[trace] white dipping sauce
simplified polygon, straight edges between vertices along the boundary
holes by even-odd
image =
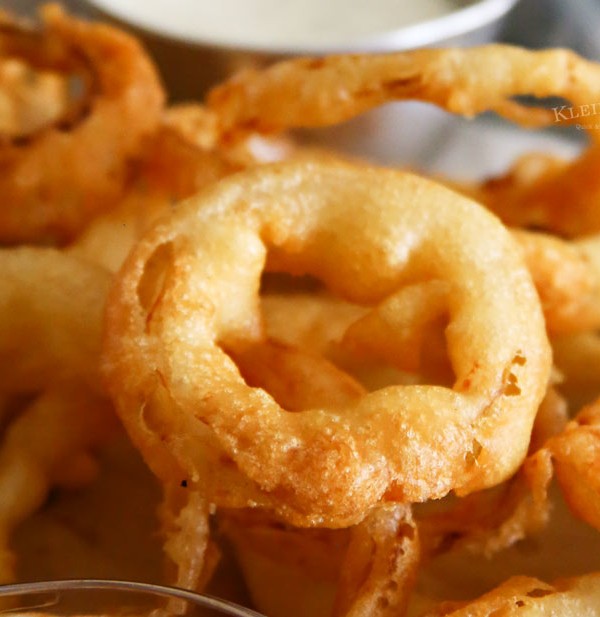
[[[142,27],[189,40],[233,46],[264,48],[272,47],[289,48],[340,46],[446,15],[460,8],[456,0],[92,0],[97,6]]]

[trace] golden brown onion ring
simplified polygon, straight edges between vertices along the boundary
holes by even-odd
[[[543,529],[549,520],[550,503],[548,497],[548,489],[553,476],[551,454],[543,447],[550,438],[560,433],[565,427],[567,419],[566,402],[550,387],[536,416],[530,447],[530,454],[514,477],[499,486],[472,494],[460,499],[452,499],[450,504],[426,504],[423,512],[417,514],[424,558],[452,549],[464,547],[472,552],[483,553],[488,557]]]
[[[264,70],[245,70],[214,89],[209,96],[209,106],[220,117],[222,138],[226,142],[253,131],[272,133],[294,128],[326,126],[342,122],[383,103],[396,100],[415,100],[432,103],[448,111],[468,117],[490,110],[524,126],[571,125],[580,122],[595,143],[600,129],[590,116],[600,96],[600,66],[564,49],[534,51],[503,45],[463,49],[429,49],[382,55],[351,55],[295,59],[278,63]],[[499,215],[507,224],[544,229],[571,236],[600,232],[598,169],[600,148],[594,144],[576,161],[569,163],[541,156],[530,157],[517,164],[506,176],[489,182],[476,191],[477,197]],[[568,100],[572,107],[558,105],[556,109],[521,104],[513,98],[519,95],[532,95],[539,98],[555,96]]]
[[[404,614],[413,585],[415,581],[420,557],[420,546],[416,527],[412,517],[410,507],[399,504],[384,504],[373,509],[361,524],[351,528],[349,544],[343,562],[334,606],[333,617],[390,617]]]
[[[513,230],[513,234],[518,241],[540,297],[548,331],[552,334],[567,334],[600,328],[600,237],[596,236],[583,240],[571,241],[560,239],[547,234]]]
[[[573,578],[558,580],[551,585],[535,578],[520,576],[511,578],[496,588],[472,602],[466,603],[447,602],[435,609],[426,613],[421,617],[489,617],[496,615],[506,617],[543,617],[547,616],[576,617],[597,615],[600,602],[600,572]]]
[[[101,341],[102,315],[111,277],[104,269],[53,248],[22,247],[0,250],[1,295],[0,308],[0,391],[11,393],[34,393],[64,378],[83,380],[93,390],[101,390],[98,373]]]
[[[600,243],[596,236],[584,240],[567,241],[541,233],[511,230],[518,242],[540,298],[547,328],[550,334],[555,335],[587,331],[600,327],[600,262],[598,258]],[[447,291],[444,282],[431,280],[408,287],[399,295],[382,305],[377,312],[363,318],[349,328],[344,337],[345,346],[379,357],[404,370],[414,371],[419,368],[422,375],[432,372],[443,375],[446,371],[443,357],[437,361],[438,367],[424,366],[421,357],[426,350],[430,355],[437,345],[431,334],[442,332],[447,325],[445,302]],[[387,313],[402,314],[402,328],[393,333],[388,326],[390,320]]]
[[[529,155],[517,161],[505,175],[487,180],[476,190],[476,197],[499,216],[507,225],[527,227],[546,230],[568,237],[580,237],[600,232],[599,204],[600,200],[600,182],[597,172],[600,162],[600,147],[594,143],[581,156],[573,161],[562,160],[544,155]]]
[[[0,134],[14,138],[26,136],[41,130],[44,126],[60,121],[70,103],[69,81],[64,76],[47,71],[35,72],[24,62],[14,59],[0,59]]]
[[[491,45],[477,48],[457,49],[426,49],[392,54],[331,56],[326,58],[302,58],[281,62],[262,71],[249,69],[241,72],[211,91],[208,104],[219,115],[222,131],[227,135],[240,131],[277,132],[292,128],[324,126],[342,122],[380,104],[395,100],[418,100],[435,104],[448,111],[469,117],[490,110],[526,126],[552,125],[556,120],[554,110],[520,104],[512,97],[528,94],[538,97],[561,96],[576,104],[587,104],[600,99],[600,67],[565,49],[532,51],[504,45]],[[592,128],[589,133],[596,135],[599,130]]]
[[[322,356],[353,377],[369,391],[393,384],[423,382],[422,375],[416,375],[403,372],[388,364],[352,351],[343,345],[344,333],[351,324],[368,312],[367,308],[345,302],[329,294],[318,292],[310,293],[304,292],[270,293],[261,296],[261,313],[267,338],[277,344],[300,347],[306,352]]]
[[[566,501],[574,514],[600,531],[600,400],[595,403],[582,409],[560,434],[549,440],[545,447],[551,452],[554,461],[557,478]]]
[[[163,124],[147,142],[145,154],[136,163],[133,179],[124,196],[113,209],[94,218],[69,248],[71,252],[100,264],[112,271],[118,270],[133,245],[155,220],[168,214],[179,200],[192,196],[205,186],[237,170],[215,151],[204,150],[189,141],[173,127]]]
[[[555,364],[561,375],[561,381],[559,389],[568,399],[573,411],[577,410],[597,399],[600,394],[600,337],[595,331],[552,338],[552,345]]]
[[[210,506],[205,496],[200,491],[192,490],[180,485],[171,484],[163,486],[163,500],[159,510],[162,534],[164,538],[164,550],[167,561],[169,581],[179,587],[199,591],[209,582],[220,557],[220,552],[210,537]]]
[[[321,160],[314,164],[307,160],[253,169],[223,181],[181,207],[137,244],[114,287],[108,309],[104,365],[106,381],[128,430],[143,452],[162,452],[161,460],[174,459],[194,479],[208,471],[210,499],[218,503],[229,480],[246,477],[251,483],[236,482],[248,502],[271,505],[283,518],[296,524],[341,526],[359,520],[381,499],[416,501],[443,496],[452,489],[463,494],[501,482],[516,470],[526,453],[534,417],[548,383],[550,359],[543,319],[534,287],[511,238],[497,220],[475,204],[442,187],[410,174]],[[376,304],[401,291],[406,282],[424,277],[446,280],[449,286],[448,352],[457,378],[453,388],[397,386],[376,391],[343,409],[313,409],[297,413],[285,412],[265,391],[249,387],[221,346],[234,350],[261,338],[257,287],[268,256],[268,269],[312,274],[349,301]],[[235,461],[235,467],[224,465],[220,449]],[[141,406],[151,412],[152,426],[139,410]],[[204,469],[216,459],[215,468]]]
[[[194,103],[186,103],[170,106],[165,115],[165,123],[179,133],[188,141],[204,150],[216,151],[231,164],[241,168],[245,168],[255,164],[273,162],[286,159],[296,151],[296,147],[290,138],[283,136],[264,136],[258,133],[249,134],[245,139],[234,144],[228,144],[220,143],[219,118],[213,111],[201,105]]]
[[[86,484],[94,478],[97,468],[92,452],[104,443],[117,426],[117,421],[108,402],[79,384],[59,384],[40,396],[11,423],[3,437],[0,447],[0,491],[2,495],[0,502],[0,582],[5,583],[14,581],[14,556],[9,548],[10,537],[16,526],[41,507],[53,487],[78,487]]]
[[[66,126],[59,125],[46,127],[25,140],[5,140],[0,146],[0,193],[4,196],[0,211],[0,241],[5,242],[64,240],[72,238],[84,224],[99,212],[108,209],[123,190],[129,160],[141,150],[144,138],[158,125],[164,97],[156,71],[139,44],[130,36],[105,25],[88,23],[68,16],[54,4],[42,10],[44,26],[41,32],[24,30],[14,25],[0,27],[0,49],[3,54],[16,55],[31,63],[34,68],[60,71],[83,67],[90,80],[90,98],[88,107]]]
[[[418,534],[409,505],[400,504],[383,504],[374,508],[361,523],[347,530],[293,529],[268,516],[246,511],[225,515],[226,526],[235,545],[252,593],[257,599],[259,608],[269,614],[288,615],[296,610],[309,611],[311,615],[332,615],[336,617],[384,617],[402,614],[414,582],[420,555]],[[252,346],[241,355],[234,356],[244,376],[252,385],[264,388],[283,408],[299,412],[317,406],[337,407],[357,401],[365,392],[343,372],[301,347],[287,347],[267,341]],[[288,581],[284,577],[306,577],[310,587],[301,591],[307,597],[300,605],[295,597],[292,606],[276,594],[274,599],[265,595],[264,585],[271,586],[274,568],[285,587],[297,583]],[[333,598],[332,585],[337,582],[332,609],[329,605]],[[315,572],[313,561],[315,557],[319,565]],[[330,569],[322,566],[337,561]],[[256,568],[256,563],[263,564],[263,570]],[[323,302],[325,309],[332,306]],[[309,567],[311,572],[301,572]]]
[[[227,511],[220,516],[221,529],[233,543],[253,600],[259,610],[274,617],[390,617],[402,615],[413,585],[419,558],[419,544],[417,531],[409,507],[401,504],[386,504],[373,510],[361,524],[347,529],[301,529],[288,527],[256,510]]]

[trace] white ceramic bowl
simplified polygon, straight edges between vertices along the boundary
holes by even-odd
[[[130,28],[144,40],[160,67],[169,92],[174,99],[192,98],[196,99],[202,96],[208,87],[222,80],[240,67],[261,65],[291,56],[349,52],[375,52],[396,51],[431,45],[474,45],[492,40],[503,17],[518,0],[453,0],[457,8],[443,16],[398,28],[390,27],[380,32],[358,38],[336,39],[332,42],[295,42],[291,44],[269,44],[256,38],[250,30],[244,35],[238,26],[230,37],[225,32],[218,35],[199,34],[194,25],[194,9],[202,0],[173,0],[186,19],[175,19],[166,0],[153,0],[153,4],[163,1],[165,6],[165,18],[158,21],[151,11],[139,10],[143,5],[141,0],[87,0],[99,16]],[[340,13],[340,20],[346,18]]]
[[[311,44],[283,46],[251,45],[251,33],[243,40],[194,36],[193,17],[187,24],[175,23],[167,17],[158,25],[140,10],[142,0],[86,0],[97,16],[133,30],[144,42],[160,68],[168,92],[172,100],[202,100],[207,90],[239,69],[251,66],[263,66],[281,59],[299,55],[321,55],[333,52],[377,52],[396,51],[425,46],[466,46],[484,44],[495,38],[506,14],[518,0],[454,0],[457,9],[441,17],[401,28],[389,29],[368,37],[349,40],[344,44],[318,45]],[[406,164],[424,167],[439,139],[455,119],[431,106],[411,102],[384,106],[338,126],[302,132],[300,138],[305,142],[359,156],[384,164]],[[205,0],[171,0],[189,8],[191,16],[193,5]],[[168,11],[169,3],[164,0],[150,0],[155,3],[164,1]]]

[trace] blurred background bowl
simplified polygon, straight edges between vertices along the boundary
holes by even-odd
[[[88,0],[96,17],[107,19],[130,29],[143,40],[157,62],[170,95],[175,100],[201,98],[209,87],[221,81],[239,69],[251,66],[262,66],[287,57],[303,55],[322,55],[327,53],[400,51],[412,48],[435,45],[459,46],[480,44],[494,39],[506,14],[518,0],[449,0],[455,8],[442,16],[396,28],[391,23],[384,31],[360,37],[346,37],[333,33],[330,41],[311,41],[308,34],[304,40],[300,34],[294,43],[289,45],[261,40],[252,34],[232,25],[232,34],[210,35],[198,29],[190,19],[175,19],[173,15],[158,22],[152,11],[141,10],[139,0]],[[349,2],[347,12],[338,16],[340,25],[353,17]],[[165,11],[170,11],[169,3],[164,1]],[[200,0],[189,0],[188,5]]]
[[[232,25],[231,37],[224,29],[220,37],[194,34],[197,24],[191,16],[179,22],[175,19],[173,7],[178,2],[192,17],[201,0],[108,0],[62,0],[68,9],[93,18],[105,20],[128,30],[141,39],[157,63],[171,101],[202,100],[208,89],[243,68],[264,66],[282,59],[302,55],[321,55],[334,52],[391,52],[426,46],[466,46],[483,44],[497,39],[509,14],[519,0],[444,0],[451,10],[439,17],[398,27],[390,17],[383,31],[361,37],[350,36],[343,40],[344,23],[358,21],[350,6],[334,20],[333,26],[320,41],[307,39],[304,43],[296,37],[294,45],[269,44],[265,39],[258,43],[251,27],[246,27],[242,19]],[[329,148],[384,164],[400,164],[430,169],[437,152],[451,133],[459,120],[432,106],[416,102],[404,102],[384,105],[342,125],[298,132],[296,136],[304,143]],[[31,12],[45,0],[0,0],[0,5],[21,12]],[[398,0],[399,5],[408,2],[412,10],[423,11],[421,0]],[[302,0],[278,0],[291,6],[303,6]],[[164,6],[164,19],[157,19],[157,7],[161,9],[161,2]],[[212,1],[209,7],[221,6]]]
[[[289,46],[250,43],[252,33],[220,38],[194,35],[194,24],[177,22],[170,18],[160,23],[140,9],[139,0],[88,0],[95,17],[106,19],[131,30],[144,41],[159,66],[171,100],[201,100],[209,88],[239,70],[250,67],[261,67],[282,59],[304,55],[322,55],[335,52],[391,52],[426,46],[462,46],[483,44],[496,38],[505,17],[518,0],[448,0],[455,9],[439,17],[397,28],[391,22],[384,31],[343,41],[339,34],[331,33],[336,43],[301,41]],[[449,115],[430,105],[410,102],[385,105],[344,124],[324,129],[300,131],[296,136],[304,143],[329,148],[384,164],[407,164],[426,167],[438,143],[439,137],[449,130],[453,122]],[[349,2],[346,14],[340,14],[338,24],[353,18]]]

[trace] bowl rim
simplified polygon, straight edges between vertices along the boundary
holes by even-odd
[[[351,42],[327,44],[317,43],[308,43],[301,45],[281,45],[257,42],[225,40],[219,38],[194,35],[185,24],[175,27],[168,24],[159,25],[153,20],[147,18],[143,11],[131,11],[132,6],[139,5],[136,0],[125,3],[121,0],[86,0],[90,5],[104,14],[154,36],[195,47],[246,53],[272,54],[277,56],[314,55],[355,52],[383,52],[398,51],[442,43],[446,40],[463,35],[491,24],[503,17],[519,0],[470,0],[468,4],[441,16],[414,24],[355,39]]]
[[[28,582],[0,585],[0,597],[15,595],[36,594],[70,591],[93,590],[106,590],[143,593],[169,598],[174,598],[188,601],[204,608],[219,610],[232,617],[265,617],[253,610],[225,600],[176,587],[141,582],[107,579],[62,579],[44,581]],[[14,611],[18,615],[19,608],[11,607],[10,611]],[[23,610],[30,610],[35,607],[26,606]]]

